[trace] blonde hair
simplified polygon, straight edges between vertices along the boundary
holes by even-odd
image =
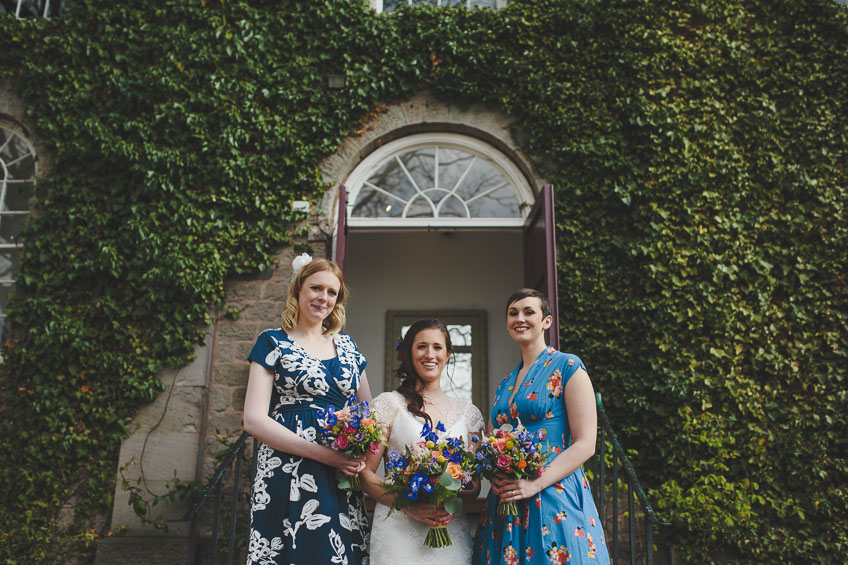
[[[292,330],[297,324],[299,313],[299,294],[305,279],[317,272],[328,271],[336,275],[340,282],[340,286],[335,305],[332,312],[322,321],[325,335],[339,333],[345,324],[345,306],[348,295],[342,271],[334,262],[321,258],[311,260],[300,270],[290,284],[288,290],[284,308],[282,314],[282,325],[285,330]]]

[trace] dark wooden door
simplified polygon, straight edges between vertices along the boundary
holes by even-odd
[[[334,235],[334,248],[333,259],[343,272],[345,272],[347,249],[347,225],[346,188],[343,184],[339,189],[338,198],[338,211],[336,227]]]
[[[553,322],[547,333],[548,343],[555,348],[559,349],[559,331],[556,250],[553,192],[553,185],[544,185],[537,197],[536,201],[524,225],[523,231],[524,263],[524,283],[527,288],[532,288],[546,294],[551,301],[553,318]]]

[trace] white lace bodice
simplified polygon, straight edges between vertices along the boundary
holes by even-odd
[[[378,503],[375,507],[371,541],[371,565],[395,565],[399,563],[408,563],[418,565],[467,565],[471,559],[471,539],[467,520],[463,514],[454,516],[447,528],[453,545],[445,548],[427,548],[422,545],[429,527],[400,512],[395,512],[388,518],[388,507]],[[407,411],[405,398],[397,391],[380,394],[372,403],[376,419],[386,426],[389,437],[387,451],[395,450],[403,452],[404,446],[421,440],[420,434],[424,423]],[[461,437],[468,446],[470,433],[479,433],[485,425],[479,409],[469,402],[451,399],[452,406],[444,423],[446,430],[440,437]]]

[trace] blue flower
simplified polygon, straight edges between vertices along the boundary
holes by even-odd
[[[450,457],[451,462],[456,463],[457,463],[461,462],[462,458],[462,453],[460,452],[454,452]]]
[[[349,423],[351,427],[355,428],[359,427],[361,422],[361,418],[358,416],[354,416],[350,419]]]
[[[333,413],[331,412],[327,415],[326,420],[327,424],[331,426],[336,424],[338,421],[338,417]]]
[[[421,487],[426,493],[432,493],[434,489],[433,484],[428,481],[424,481]]]
[[[443,432],[447,431],[446,430],[445,426],[443,425],[441,421],[438,421],[436,426],[436,430]]]
[[[471,436],[471,442],[474,443],[479,443],[480,441],[480,439],[476,434]]]
[[[418,499],[418,495],[417,491],[406,491],[404,494],[407,499],[409,500],[413,500],[413,501]]]

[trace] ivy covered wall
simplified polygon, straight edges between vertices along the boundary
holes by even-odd
[[[15,335],[5,344],[0,441],[0,557],[6,563],[41,562],[60,551],[88,554],[101,532],[90,517],[108,506],[117,448],[135,411],[158,394],[157,372],[186,363],[228,276],[263,271],[298,221],[290,201],[322,196],[317,167],[380,104],[406,99],[425,88],[444,98],[488,103],[515,119],[526,152],[556,187],[563,348],[583,356],[625,445],[638,451],[633,461],[663,519],[674,523],[666,533],[695,564],[722,556],[736,563],[848,561],[848,358],[848,170],[848,13],[831,0],[706,1],[564,0],[513,1],[502,11],[412,8],[388,15],[374,14],[362,0],[319,1],[77,0],[61,19],[20,21],[0,13],[0,73],[26,101],[54,166],[40,182],[23,238],[26,248],[10,313]],[[326,72],[346,72],[349,87],[336,94],[323,86]],[[56,513],[70,497],[78,501],[74,523],[59,528]]]

